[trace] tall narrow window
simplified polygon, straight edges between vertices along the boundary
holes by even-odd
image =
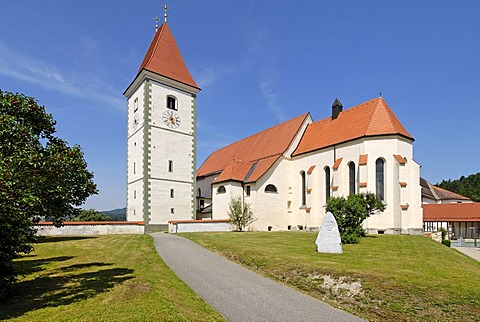
[[[384,182],[385,184],[384,164],[384,159],[380,158],[376,160],[376,194],[377,196],[380,200],[384,200],[385,196],[385,187]]]
[[[173,162],[174,161],[170,160],[168,162],[168,170],[169,172],[173,172]]]
[[[135,113],[138,109],[138,98],[135,98],[134,103],[134,111]]]
[[[246,187],[246,196],[250,196],[251,192],[251,186],[249,185],[247,186]]]
[[[201,197],[201,190],[202,189],[198,188],[198,197]]]
[[[174,189],[170,189],[170,198],[174,198]]]
[[[177,107],[177,101],[175,97],[171,96],[167,96],[167,108],[170,109],[175,110],[179,109]]]
[[[301,206],[306,206],[306,176],[304,171],[302,171],[301,174],[301,197],[302,199]]]
[[[136,164],[134,161],[133,166],[133,174],[136,174]]]
[[[356,192],[356,185],[355,168],[355,164],[354,162],[350,162],[349,165],[349,194],[355,194]]]
[[[325,196],[327,202],[330,199],[331,195],[331,182],[330,173],[330,169],[327,165],[327,167],[325,167]]]
[[[136,199],[136,190],[134,190],[134,199]]]

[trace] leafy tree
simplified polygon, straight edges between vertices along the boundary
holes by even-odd
[[[32,243],[36,241],[34,224],[47,216],[53,220],[56,225],[61,225],[63,220],[77,214],[79,206],[91,195],[98,192],[93,181],[93,174],[89,172],[80,147],[76,145],[71,147],[63,140],[55,136],[55,122],[50,114],[45,113],[45,106],[39,106],[34,98],[29,97],[0,90],[0,300],[4,298],[8,287],[15,281],[18,274],[13,265],[13,259],[24,253],[30,253],[33,249]]]
[[[231,221],[231,224],[240,232],[244,230],[246,226],[247,226],[256,220],[254,217],[253,212],[249,203],[243,202],[240,196],[232,198],[229,204],[229,210],[228,215]]]
[[[369,217],[374,214],[385,210],[385,206],[381,200],[372,193],[351,194],[347,198],[343,197],[333,197],[328,200],[326,208],[326,212],[331,212],[334,216],[338,225],[341,238],[343,244],[351,244],[358,243],[360,238],[365,236],[365,232],[362,226],[362,222]]]
[[[72,220],[73,221],[109,221],[112,219],[107,215],[102,213],[94,209],[82,209],[79,215],[75,216]]]
[[[451,191],[469,198],[473,201],[480,202],[480,171],[479,173],[473,174],[466,177],[462,176],[456,180],[443,180],[436,185],[444,189]]]

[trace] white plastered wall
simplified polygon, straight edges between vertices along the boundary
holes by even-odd
[[[127,221],[143,221],[143,172],[143,105],[144,85],[140,85],[128,100],[127,109]],[[137,119],[138,123],[134,126],[134,114],[137,114]]]
[[[151,91],[150,158],[150,205],[151,219],[150,224],[164,224],[173,219],[191,219],[194,212],[194,145],[193,98],[190,94],[152,80]],[[176,98],[177,108],[176,112],[180,117],[181,122],[178,128],[172,129],[165,124],[162,116],[165,111],[173,111],[166,108],[168,95]],[[174,171],[170,171],[169,166],[171,160]],[[170,198],[172,189],[174,197]]]
[[[332,191],[332,196],[347,196],[349,192],[349,163],[354,161],[356,172],[356,192],[376,192],[375,179],[375,163],[378,158],[383,158],[385,162],[385,201],[387,205],[385,212],[372,216],[364,222],[364,227],[372,232],[382,230],[388,233],[398,233],[414,229],[421,229],[422,225],[421,198],[419,179],[419,166],[412,158],[412,146],[409,141],[393,136],[370,138],[357,140],[300,156],[294,158],[291,174],[292,175],[293,203],[292,212],[299,220],[303,214],[310,227],[321,225],[325,211],[325,166],[329,166],[331,170],[332,187],[338,185],[338,191]],[[310,213],[301,207],[301,171],[306,171],[314,164],[315,168],[307,181],[307,189],[313,189],[307,195],[307,203],[306,208],[310,208]],[[393,154],[398,154],[407,159],[407,164],[399,165]],[[359,157],[363,154],[368,154],[366,166],[359,166]],[[339,158],[343,158],[337,170],[332,169],[334,161]],[[408,183],[404,189],[400,187],[400,180]],[[402,202],[409,205],[408,209],[402,210],[401,206]],[[367,186],[363,188],[359,187],[360,182],[366,182]],[[404,167],[400,173],[400,167]]]
[[[228,219],[229,204],[232,198],[243,195],[243,190],[241,182],[231,181],[226,182],[218,183],[212,185],[212,219]],[[223,185],[227,191],[224,193],[218,193],[218,188]]]

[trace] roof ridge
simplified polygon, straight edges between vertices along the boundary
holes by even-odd
[[[284,125],[298,119],[302,117],[306,117],[309,113],[307,112],[295,117],[281,123],[275,125],[262,131],[256,133],[244,138],[234,142],[219,149],[213,152],[215,153],[223,150],[235,144],[237,144],[250,138],[261,134],[280,126]]]
[[[366,105],[379,98],[374,98],[370,100],[360,104],[352,106],[342,111],[340,114],[341,115],[345,113],[349,113],[352,111],[354,111],[361,107],[365,107],[363,106]],[[316,121],[310,124],[318,124],[322,122],[332,121],[331,120],[331,116],[329,116],[317,121]]]
[[[432,184],[432,188],[433,186],[434,190],[437,189],[444,193],[457,196],[462,198],[457,198],[455,199],[459,199],[463,198],[466,199],[471,200],[471,199],[467,197],[457,193],[440,187]]]
[[[393,113],[387,103],[382,98],[384,105],[384,107],[386,111],[388,119],[389,119],[390,123],[396,132],[400,133],[400,129],[398,129],[395,123],[392,119],[392,113]]]
[[[374,102],[372,101],[377,100],[377,104],[375,105],[373,110],[370,116],[367,127],[366,127],[364,135],[366,136],[369,131],[376,110],[375,110],[378,106],[379,105],[379,101],[378,98],[375,98],[369,101],[370,102]],[[391,123],[391,119],[389,118],[390,123]]]
[[[161,38],[165,29],[165,27],[167,24],[167,22],[164,22],[161,26],[157,32],[158,34],[159,32],[158,37],[151,54],[144,66],[143,68],[144,68],[149,65],[149,64],[155,55],[158,46]],[[154,37],[155,39],[155,36]]]

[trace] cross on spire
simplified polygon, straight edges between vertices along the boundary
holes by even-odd
[[[153,18],[151,19],[155,20],[155,29],[157,32],[158,28],[158,22],[160,19],[157,15]]]
[[[167,13],[168,7],[166,3],[164,6],[164,21],[166,24],[167,20]]]

